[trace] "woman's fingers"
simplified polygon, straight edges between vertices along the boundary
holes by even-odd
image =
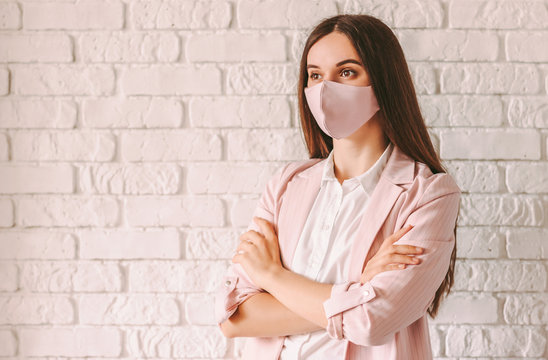
[[[413,228],[413,225],[409,225],[400,229],[389,237],[391,243],[393,243],[400,239],[402,236]]]
[[[257,244],[261,243],[266,240],[262,235],[257,232],[253,231],[255,230],[251,230],[244,233],[239,237],[240,241],[244,241],[251,242]]]
[[[393,251],[394,253],[403,254],[421,254],[424,252],[424,248],[418,247],[411,245],[392,245]]]
[[[409,225],[407,226],[402,228],[397,231],[385,239],[382,244],[381,247],[386,247],[391,245],[401,238],[404,235],[413,228],[413,225]]]
[[[392,254],[389,258],[388,262],[391,263],[415,264],[419,264],[421,261],[421,259],[412,256],[396,254]]]

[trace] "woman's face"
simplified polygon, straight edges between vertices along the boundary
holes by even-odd
[[[367,86],[371,85],[369,76],[361,62],[355,49],[349,39],[342,33],[334,31],[318,40],[310,49],[307,57],[308,87],[315,85],[326,79],[332,81],[358,86]]]

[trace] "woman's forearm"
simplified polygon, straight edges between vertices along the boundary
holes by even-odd
[[[323,329],[323,328],[301,317],[290,310],[270,294],[266,292],[261,292],[250,297],[238,306],[237,310],[231,317],[221,324],[222,332],[228,337],[260,337],[279,336],[301,334]]]

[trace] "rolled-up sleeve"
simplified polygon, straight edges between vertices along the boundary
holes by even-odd
[[[215,293],[215,318],[218,325],[219,325],[233,315],[241,303],[251,296],[264,291],[264,290],[256,286],[246,273],[242,266],[237,263],[231,263]],[[274,222],[274,214],[276,210],[277,194],[277,189],[283,173],[288,164],[279,168],[269,180],[263,192],[253,213],[253,217],[260,217],[272,223]],[[246,231],[253,230],[260,232],[258,225],[251,219]]]
[[[417,265],[408,265],[405,269],[386,271],[378,274],[364,284],[349,281],[335,284],[332,289],[330,297],[322,304],[328,321],[326,329],[330,337],[336,339],[346,339],[358,345],[371,346],[384,344],[398,331],[424,316],[445,276],[448,269],[455,241],[454,232],[460,201],[460,190],[449,190],[430,185],[416,207],[401,227],[411,224],[415,226],[394,244],[410,244],[424,248],[424,253],[418,256],[423,261]]]

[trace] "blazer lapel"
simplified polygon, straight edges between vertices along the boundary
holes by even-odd
[[[283,264],[286,268],[290,268],[297,245],[309,213],[320,189],[323,162],[316,164],[314,168],[310,169],[311,173],[306,176],[300,176],[287,184],[285,199],[280,208],[279,223],[283,225],[278,227],[279,231],[279,237],[281,246],[280,251]]]
[[[414,175],[414,160],[410,158],[394,145],[393,151],[368,202],[368,204],[358,229],[357,235],[352,246],[350,264],[347,281],[359,281],[364,263],[371,246],[382,225],[385,221],[393,206],[404,188],[398,185],[412,182]]]

